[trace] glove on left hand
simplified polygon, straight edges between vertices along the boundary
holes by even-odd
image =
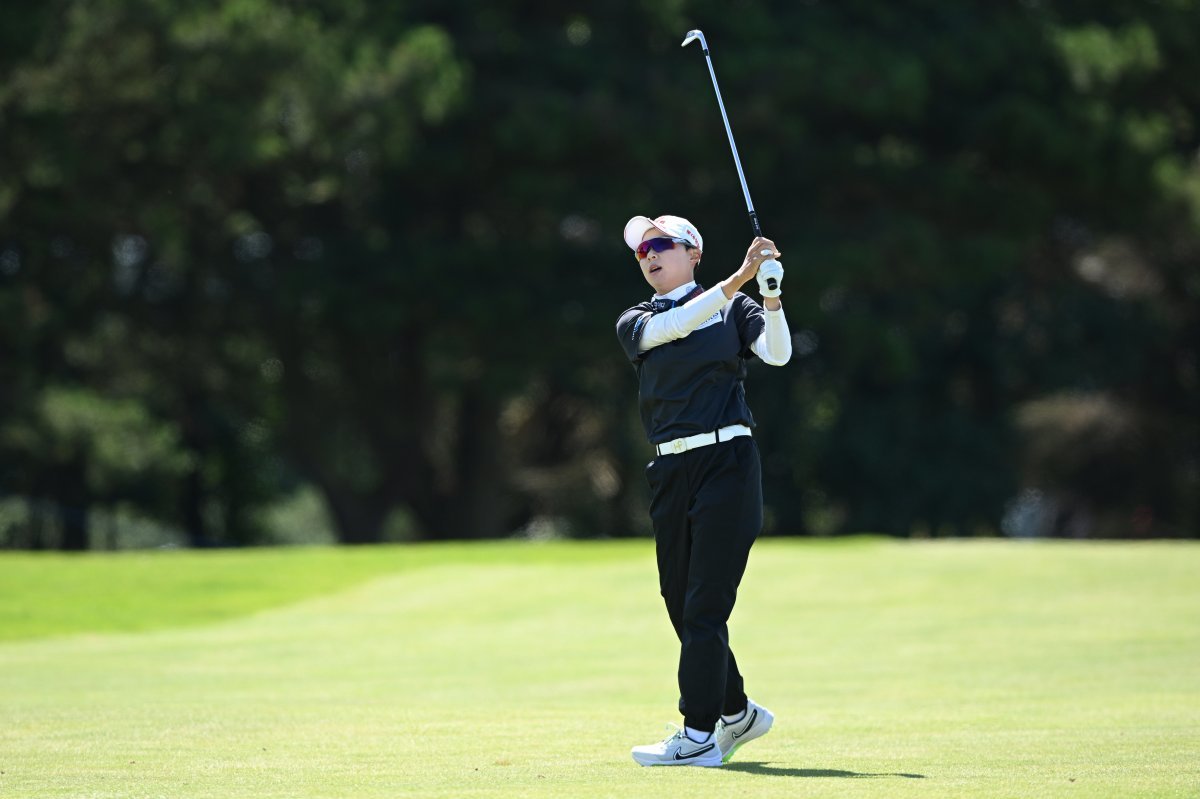
[[[758,270],[757,279],[761,295],[766,298],[774,298],[781,296],[781,285],[784,274],[784,268],[780,262],[772,259],[763,262]],[[773,282],[774,288],[770,288]]]

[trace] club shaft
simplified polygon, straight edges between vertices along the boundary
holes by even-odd
[[[710,53],[706,46],[704,52],[712,80],[719,107],[731,148],[741,186],[743,190],[747,208],[756,237],[762,235],[761,228],[754,209],[732,132],[715,73]]]

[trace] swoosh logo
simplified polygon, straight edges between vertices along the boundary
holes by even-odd
[[[710,751],[714,748],[715,744],[711,743],[706,746],[688,753],[684,753],[681,749],[674,754],[674,760],[684,760],[693,758]]]
[[[753,726],[758,714],[757,707],[748,720],[746,725],[741,732],[733,732],[733,739],[736,740],[748,733]]]

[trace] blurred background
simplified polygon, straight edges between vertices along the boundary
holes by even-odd
[[[0,547],[65,550],[504,537],[617,537],[649,534],[644,466],[651,456],[636,416],[636,379],[613,334],[617,314],[651,294],[619,233],[630,215],[673,213],[691,218],[706,238],[700,280],[711,285],[737,267],[752,234],[702,51],[678,47],[687,29],[705,30],[763,232],[781,244],[795,357],[785,369],[752,364],[746,390],[758,420],[769,535],[1197,537],[1200,523],[1200,0],[966,2],[637,0],[625,3],[219,0],[194,7],[161,0],[51,0],[0,5]]]

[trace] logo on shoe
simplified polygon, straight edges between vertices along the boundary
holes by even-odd
[[[742,731],[733,733],[733,739],[735,740],[747,734],[753,726],[758,714],[757,707],[751,715]]]
[[[693,758],[708,752],[714,749],[715,745],[716,744],[710,743],[708,745],[702,748],[694,750],[688,753],[684,753],[682,748],[674,753],[674,760],[684,760]]]

